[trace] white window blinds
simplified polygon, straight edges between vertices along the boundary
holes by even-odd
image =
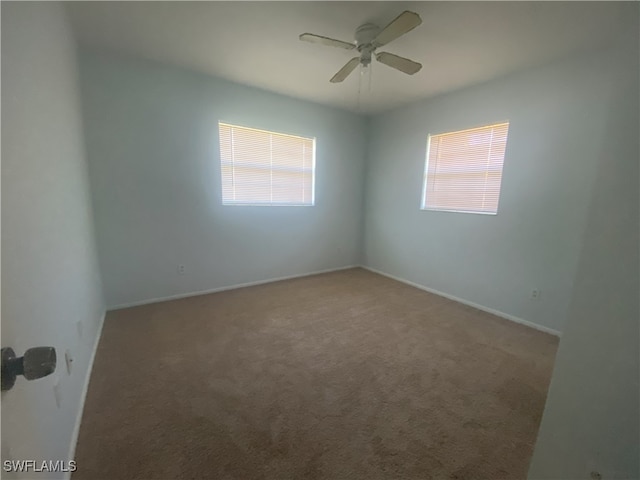
[[[315,139],[302,137],[219,123],[222,188],[222,199],[224,205],[314,205],[314,195]]]
[[[429,136],[428,143],[422,203],[421,209],[491,214],[497,213],[509,124],[501,123],[492,125],[460,131]]]

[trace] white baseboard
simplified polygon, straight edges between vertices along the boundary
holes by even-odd
[[[68,457],[69,461],[74,460],[76,447],[78,439],[84,408],[86,398],[90,381],[93,366],[97,350],[102,333],[105,319],[107,311],[105,311],[100,320],[90,356],[82,390],[74,427],[72,434]],[[71,476],[71,472],[68,472],[64,477],[68,480]]]
[[[339,271],[360,267],[360,265],[349,265],[341,267],[305,273],[256,281],[204,290],[168,296],[127,303],[114,306],[108,307],[109,311],[156,303],[202,295],[214,293],[264,284],[280,281]]]
[[[361,265],[361,268],[368,270],[372,272],[392,279],[412,286],[419,289],[426,291],[475,308],[482,311],[486,312],[529,327],[559,337],[561,336],[561,332],[557,330],[531,322],[515,316],[475,303],[419,284],[390,274],[383,272],[367,266]]]
[[[210,289],[156,298],[122,304],[107,308],[110,310],[115,310],[173,300],[237,289],[285,280],[305,277],[320,274],[344,270],[359,267],[414,287],[449,299],[526,326],[560,337],[562,333],[557,330],[487,307],[428,287],[384,272],[365,265],[350,265],[341,267],[281,277],[272,278],[258,281],[237,284]]]

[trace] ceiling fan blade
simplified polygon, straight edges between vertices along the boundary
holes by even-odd
[[[309,33],[304,33],[299,36],[300,40],[324,45],[333,47],[342,48],[348,50],[356,48],[355,44],[331,38],[317,35]]]
[[[360,57],[355,57],[350,60],[331,78],[330,83],[338,83],[344,81],[349,74],[359,65],[360,61]]]
[[[422,68],[421,64],[405,58],[390,53],[384,52],[376,53],[376,59],[380,62],[407,74],[412,75],[418,72]]]
[[[376,37],[373,42],[376,47],[385,45],[410,31],[422,23],[420,16],[416,13],[408,11],[404,11],[383,29]]]

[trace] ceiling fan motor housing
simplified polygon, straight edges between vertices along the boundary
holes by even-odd
[[[357,49],[361,54],[361,65],[368,66],[371,62],[371,53],[375,50],[375,46],[372,43],[380,31],[381,29],[376,25],[370,23],[366,23],[357,28],[355,35],[356,45],[357,43]]]

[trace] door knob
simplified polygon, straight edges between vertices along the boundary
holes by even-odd
[[[11,347],[1,348],[1,390],[4,391],[12,388],[18,375],[22,375],[28,380],[32,380],[44,377],[54,372],[56,367],[56,351],[54,347],[43,346],[27,349],[23,357],[16,357],[15,353]]]

